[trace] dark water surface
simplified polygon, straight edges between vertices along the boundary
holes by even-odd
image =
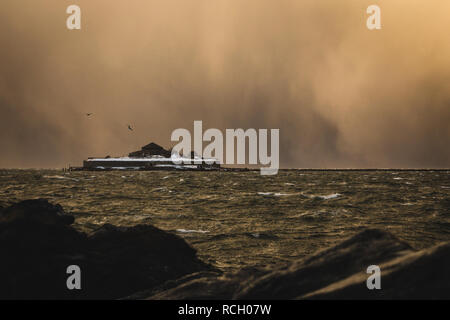
[[[0,170],[0,206],[27,199],[44,198],[61,205],[76,217],[76,227],[84,231],[90,231],[105,223],[127,226],[144,223],[151,224],[184,237],[197,250],[200,258],[223,269],[236,269],[246,266],[278,264],[311,254],[317,250],[337,243],[366,227],[384,228],[419,249],[443,241],[450,241],[450,171],[298,171],[281,171],[277,176],[260,176],[259,172],[162,172],[158,171],[142,172],[73,172],[63,173],[58,170]]]

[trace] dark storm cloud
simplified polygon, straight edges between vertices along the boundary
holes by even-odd
[[[190,129],[194,120],[204,120],[204,128],[280,128],[280,162],[286,167],[448,167],[450,163],[450,51],[447,31],[450,25],[446,16],[450,5],[444,0],[434,1],[432,5],[422,1],[381,1],[383,30],[370,32],[365,26],[365,10],[372,1],[281,1],[257,0],[176,1],[133,1],[77,0],[82,9],[83,23],[81,31],[68,31],[65,27],[65,9],[72,1],[50,0],[4,0],[0,5],[0,112],[0,144],[2,152],[0,167],[52,167],[79,163],[88,156],[122,155],[153,140],[169,147],[171,130],[182,127]],[[136,129],[132,133],[126,128],[129,123]],[[84,114],[88,112],[95,113],[89,119]]]

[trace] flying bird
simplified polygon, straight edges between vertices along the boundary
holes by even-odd
[[[94,113],[86,113],[87,118],[88,117],[92,115]]]
[[[128,125],[128,129],[131,131],[133,131],[133,127],[132,129],[131,125]]]

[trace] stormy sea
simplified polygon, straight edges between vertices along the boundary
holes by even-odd
[[[282,170],[275,176],[260,176],[259,171],[237,172],[120,171],[100,172],[63,172],[59,170],[1,170],[0,175],[0,207],[5,208],[22,200],[43,198],[52,203],[61,205],[64,211],[74,216],[73,228],[88,234],[105,224],[120,226],[151,225],[180,237],[196,250],[200,260],[223,272],[234,272],[247,267],[269,268],[301,259],[322,249],[334,246],[367,228],[386,230],[418,251],[441,242],[450,241],[450,171],[437,170],[409,171],[334,171]]]

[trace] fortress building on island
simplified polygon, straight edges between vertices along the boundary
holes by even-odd
[[[70,170],[191,170],[195,171],[220,170],[221,166],[216,159],[206,159],[199,157],[192,152],[188,158],[184,155],[173,158],[172,159],[171,150],[167,150],[153,142],[143,147],[138,151],[132,152],[126,157],[117,157],[89,158],[83,162],[83,168],[70,168]],[[173,162],[175,158],[177,161]]]

